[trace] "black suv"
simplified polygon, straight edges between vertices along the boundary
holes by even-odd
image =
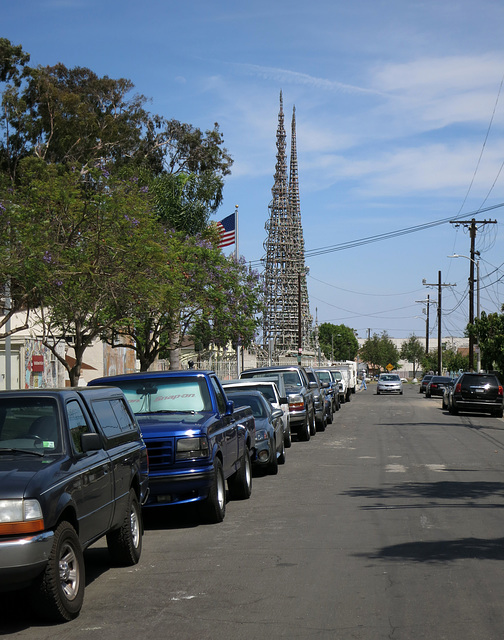
[[[453,387],[448,396],[448,409],[451,414],[456,414],[461,411],[490,413],[497,417],[503,418],[504,401],[503,387],[495,374],[466,372],[461,374],[455,382]]]

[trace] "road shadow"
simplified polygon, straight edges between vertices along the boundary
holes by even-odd
[[[462,559],[491,560],[504,560],[504,538],[493,539],[471,538],[463,538],[455,540],[443,540],[428,542],[412,542],[385,547],[375,553],[365,553],[354,554],[355,557],[364,557],[370,559],[379,559],[417,562],[418,563],[442,563],[451,562]]]
[[[349,489],[341,494],[356,498],[368,498],[382,501],[403,499],[407,500],[418,498],[429,500],[458,500],[465,499],[470,503],[492,496],[504,499],[504,482],[468,481],[470,482],[441,481],[428,483],[410,482],[386,485],[382,487],[358,487]],[[423,504],[418,506],[429,508],[431,504]],[[504,507],[504,500],[502,505],[494,505],[492,506]],[[466,506],[478,506],[473,503]]]
[[[196,503],[191,504],[184,504],[144,508],[142,513],[145,530],[169,530],[189,528],[193,528],[202,525],[201,517]]]

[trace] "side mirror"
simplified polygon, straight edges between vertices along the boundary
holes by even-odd
[[[101,439],[98,433],[82,433],[81,436],[81,446],[83,452],[96,451],[100,450],[102,448]]]
[[[328,382],[322,382],[322,387],[325,388],[329,388],[329,386],[330,386]]]
[[[318,384],[315,382],[310,382],[309,384],[309,388],[313,389],[317,389],[318,388]]]
[[[226,406],[226,414],[224,415],[232,415],[234,412],[234,401],[228,400],[227,399]]]

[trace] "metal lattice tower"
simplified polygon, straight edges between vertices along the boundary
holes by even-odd
[[[303,351],[310,347],[309,343],[312,320],[309,313],[309,307],[304,258],[304,242],[301,221],[297,156],[295,109],[293,110],[290,166],[289,179],[287,175],[286,136],[284,125],[283,98],[280,92],[280,106],[277,133],[277,159],[272,192],[272,200],[269,206],[269,219],[265,226],[268,236],[264,244],[266,255],[264,259],[265,265],[266,306],[263,331],[264,346],[267,350],[272,344],[275,357],[290,354],[297,354],[300,341]]]

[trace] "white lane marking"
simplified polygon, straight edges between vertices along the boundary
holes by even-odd
[[[391,473],[405,473],[407,469],[404,465],[396,464],[389,464],[385,466],[385,471]]]
[[[430,470],[436,472],[442,472],[446,471],[446,465],[442,464],[426,464],[425,467]]]

